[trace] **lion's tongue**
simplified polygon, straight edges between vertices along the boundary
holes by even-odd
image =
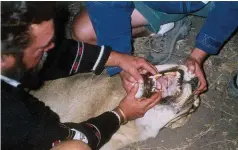
[[[177,85],[178,87],[177,82],[176,75],[164,75],[166,76],[162,76],[158,78],[157,77],[156,83],[157,81],[156,86],[157,90],[163,91],[162,92],[162,97],[170,96],[174,94],[176,93],[174,92],[176,92],[178,88]]]

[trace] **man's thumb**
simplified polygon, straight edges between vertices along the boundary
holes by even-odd
[[[195,67],[195,63],[192,61],[188,61],[187,63],[188,71],[192,73],[194,73],[196,68]]]

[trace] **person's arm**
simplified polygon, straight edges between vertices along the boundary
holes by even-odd
[[[13,105],[20,107],[13,109],[9,112],[9,116],[15,116],[15,122],[19,122],[19,124],[13,125],[13,127],[19,130],[26,130],[26,132],[22,139],[29,138],[28,143],[30,145],[25,145],[24,147],[41,145],[45,148],[50,149],[52,145],[56,145],[59,141],[70,140],[81,140],[88,144],[93,150],[97,149],[107,142],[120,126],[120,124],[124,122],[121,114],[117,111],[112,112],[108,111],[96,117],[90,118],[89,120],[79,123],[60,123],[58,115],[54,112],[47,106],[36,98],[26,92],[20,87],[13,89],[14,94],[10,94],[19,98],[18,104],[20,101],[24,105]],[[24,129],[20,128],[23,123],[25,127]],[[22,117],[26,121],[20,121]],[[4,110],[5,118],[7,112]],[[7,103],[11,102],[8,99]],[[10,107],[5,105],[4,105],[6,107]],[[10,112],[15,112],[11,114]],[[6,102],[6,99],[3,101]],[[9,126],[12,126],[10,123]],[[12,143],[13,145],[16,143]]]
[[[18,130],[23,130],[20,127],[23,121],[19,121],[24,117],[25,122],[24,129],[26,131],[25,135],[18,138],[28,138],[27,142],[25,146],[35,146],[40,145],[47,149],[51,148],[51,146],[56,144],[60,141],[69,140],[80,140],[88,144],[93,150],[97,150],[107,142],[115,132],[119,129],[120,125],[126,123],[126,122],[143,116],[145,113],[147,111],[158,103],[161,99],[161,94],[159,93],[154,94],[151,98],[143,99],[143,101],[139,101],[135,99],[135,95],[138,89],[138,84],[135,84],[128,95],[120,102],[118,107],[117,107],[111,111],[108,111],[96,117],[91,118],[86,121],[79,123],[60,123],[58,115],[54,112],[42,102],[41,102],[36,98],[30,95],[20,88],[14,93],[10,93],[11,97],[15,96],[19,98],[18,102],[22,101],[21,102],[25,105],[18,105],[19,108],[12,109],[15,114],[15,119],[17,119],[20,124],[13,124],[14,128]],[[23,106],[24,112],[18,112]],[[6,113],[8,111],[3,111]]]
[[[65,127],[66,126],[76,133],[81,133],[86,136],[83,138],[85,139],[80,139],[79,136],[76,135],[71,138],[71,139],[78,140],[82,140],[86,143],[94,150],[98,149],[102,146],[107,142],[108,142],[111,137],[119,128],[121,123],[120,123],[118,118],[117,115],[120,116],[118,112],[112,112],[108,111],[96,117],[90,119],[84,122],[80,123],[64,123]]]
[[[40,134],[42,133],[41,143],[47,143],[48,146],[55,145],[60,141],[71,140],[80,140],[84,142],[89,145],[92,150],[97,150],[109,140],[113,134],[117,131],[120,126],[121,122],[119,122],[117,115],[109,111],[105,112],[97,117],[91,118],[89,120],[79,123],[62,123],[52,120],[53,119],[46,115],[50,113],[48,113],[44,112],[46,106],[42,105],[41,110],[39,104],[39,102],[34,104],[28,105],[32,107],[33,113],[37,112],[38,111],[39,116],[44,117],[49,119],[42,120],[41,124],[38,125],[40,126],[36,126],[33,130],[34,131],[32,135]],[[30,142],[31,140],[33,144],[35,141],[37,146],[37,139],[38,141],[37,136],[32,136]],[[54,113],[51,109],[50,112]],[[120,116],[118,112],[117,114]],[[36,109],[33,108],[38,108]]]
[[[206,59],[208,56],[208,54],[202,50],[197,48],[193,49],[190,55],[187,59],[185,63],[188,68],[189,71],[197,76],[199,80],[199,83],[197,88],[195,92],[193,93],[197,94],[200,94],[207,90],[207,82],[205,76],[205,74],[203,68],[203,64]]]
[[[234,31],[238,26],[238,3],[236,2],[211,2],[212,4],[211,9],[197,37],[195,47],[202,50],[208,54],[210,55],[213,54],[218,54],[219,50],[232,34]]]
[[[238,3],[234,2],[210,2],[213,3],[213,4],[211,9],[206,20],[205,21],[197,37],[195,47],[192,51],[186,62],[186,64],[191,72],[196,74],[196,75],[199,79],[199,86],[195,92],[195,94],[199,94],[207,90],[207,82],[205,76],[204,70],[203,69],[203,65],[206,59],[209,55],[218,54],[219,51],[235,30],[237,29],[238,25]]]
[[[139,71],[148,72],[153,73],[151,74],[156,74],[156,68],[147,62],[145,59],[124,54],[116,52],[117,51],[112,51],[110,47],[106,46],[102,46],[92,45],[85,43],[77,41],[71,40],[65,40],[59,48],[49,52],[49,55],[45,64],[41,72],[40,73],[41,79],[46,80],[59,79],[57,78],[67,77],[78,73],[93,72],[97,75],[101,74],[101,73],[105,68],[105,66],[113,66],[111,67],[119,66],[127,73],[134,77],[135,81],[142,83],[143,81]],[[36,81],[38,80],[33,80]]]
[[[41,72],[40,71],[40,76],[45,80],[51,80],[70,76],[79,73],[94,72],[96,75],[101,74],[105,67],[104,67],[111,53],[111,48],[107,46],[100,46],[92,45],[85,43],[73,40],[68,39],[63,41],[59,48],[60,49],[55,49],[49,52],[49,55],[45,64]]]

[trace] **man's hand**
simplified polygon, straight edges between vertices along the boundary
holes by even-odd
[[[121,71],[120,74],[121,79],[123,84],[123,86],[127,93],[127,95],[135,83],[137,83],[137,82],[133,76],[132,76],[128,73],[124,71]]]
[[[123,111],[128,121],[136,119],[144,116],[144,115],[148,110],[156,105],[161,99],[161,93],[159,92],[155,93],[151,98],[143,99],[140,100],[135,98],[135,96],[137,92],[139,86],[136,82],[129,92],[125,98],[120,102],[119,106]]]
[[[142,83],[143,83],[143,79],[141,75],[141,74],[145,74],[145,73],[149,72],[154,75],[155,73],[156,75],[157,71],[156,67],[151,64],[148,62],[143,58],[127,55],[121,55],[119,59],[118,67],[119,65],[123,70],[134,78],[137,82]]]
[[[146,73],[149,72],[154,75],[155,73],[156,75],[157,71],[156,67],[152,65],[143,58],[132,56],[125,54],[118,53],[113,51],[114,52],[111,52],[110,56],[106,64],[108,66],[118,66],[122,68],[123,70],[120,74],[121,80],[122,78],[123,85],[127,93],[129,92],[133,84],[137,82],[139,83],[143,83],[143,79],[141,75]]]
[[[208,54],[201,50],[197,48],[195,48],[192,52],[189,57],[186,61],[185,63],[188,68],[188,70],[192,73],[193,73],[197,76],[199,80],[199,84],[198,87],[194,93],[196,94],[200,94],[207,90],[207,82],[205,78],[205,74],[203,70],[203,64],[205,60],[208,55]]]
[[[127,93],[128,93],[133,85],[137,82],[143,84],[143,82],[144,82],[142,77],[141,74],[145,74],[148,72],[149,72],[154,75],[155,73],[156,75],[157,71],[156,67],[155,67],[149,63],[144,59],[143,58],[135,57],[127,55],[123,56],[125,57],[121,57],[121,59],[119,65],[123,70],[124,71],[120,72],[120,76],[124,87]]]

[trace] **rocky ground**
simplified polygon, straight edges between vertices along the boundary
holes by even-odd
[[[156,138],[150,139],[146,141],[133,144],[123,149],[124,150],[238,150],[238,100],[227,96],[227,85],[238,66],[238,33],[236,33],[224,46],[219,55],[211,56],[205,63],[204,68],[209,85],[209,89],[205,94],[201,95],[202,102],[197,112],[194,113],[189,121],[183,126],[177,129],[164,129],[158,134]],[[192,21],[192,28],[188,36],[184,39],[177,42],[174,52],[169,61],[172,62],[183,62],[192,50],[196,36],[204,20],[204,19],[196,17],[189,17]],[[80,2],[68,2],[67,5],[70,10],[71,17],[67,28],[70,29],[70,23],[72,20],[74,15],[78,13],[82,5]],[[135,49],[144,49],[142,42],[148,40],[148,37],[141,37],[135,39],[134,45]],[[70,33],[67,32],[66,36],[70,38]]]

